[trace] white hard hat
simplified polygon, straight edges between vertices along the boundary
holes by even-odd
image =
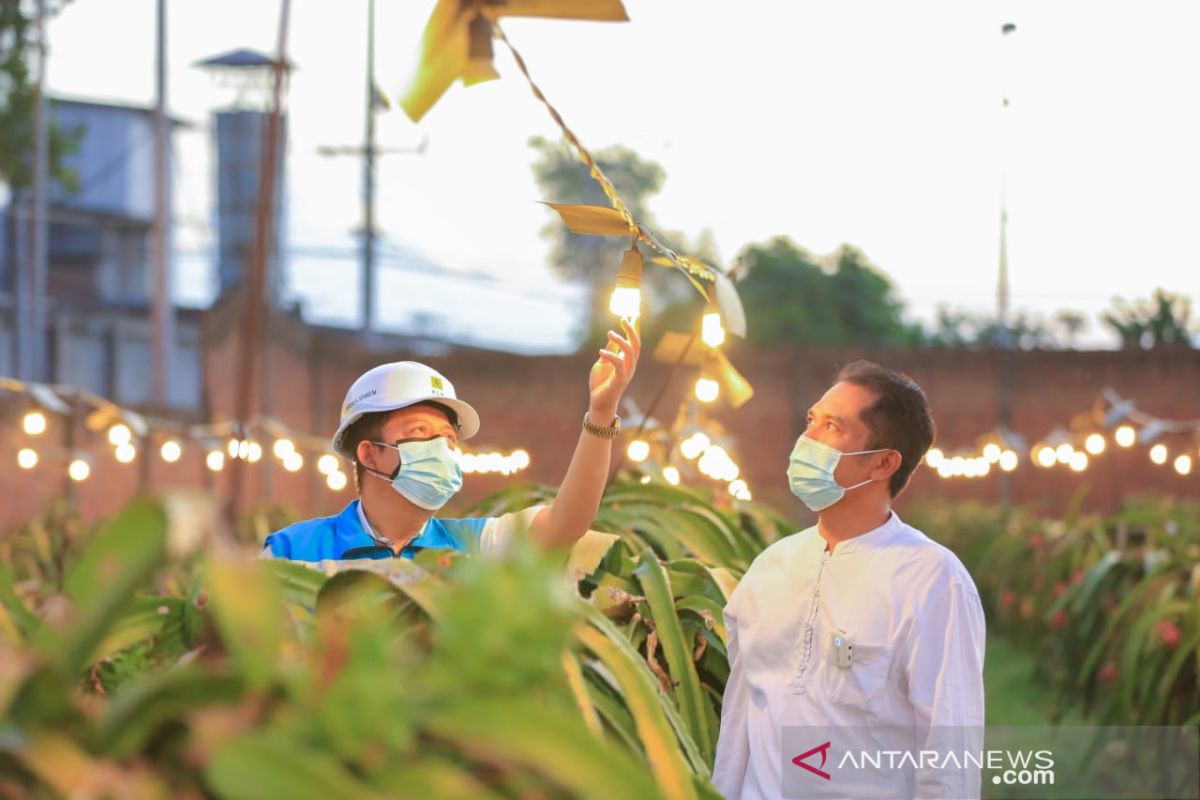
[[[477,433],[480,426],[478,414],[469,404],[457,399],[453,385],[437,371],[419,362],[404,361],[379,365],[360,376],[351,386],[342,405],[340,424],[333,438],[334,450],[351,461],[355,459],[354,451],[342,440],[351,425],[366,414],[396,410],[425,402],[433,402],[451,409],[457,416],[460,440],[469,439]]]

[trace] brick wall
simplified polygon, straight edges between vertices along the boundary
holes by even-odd
[[[739,411],[714,413],[737,441],[736,458],[755,495],[802,522],[807,516],[788,492],[785,473],[789,451],[803,427],[804,410],[824,392],[838,366],[861,355],[907,372],[928,392],[939,429],[939,445],[948,450],[971,445],[977,436],[994,428],[1001,417],[999,385],[1005,357],[1010,358],[1012,428],[1031,441],[1089,408],[1104,385],[1137,400],[1141,409],[1167,418],[1200,418],[1200,352],[967,352],[950,350],[877,352],[800,350],[751,352],[732,347],[730,356],[756,388],[756,396]],[[590,356],[533,357],[469,350],[442,357],[418,358],[447,374],[460,394],[478,409],[484,423],[474,449],[527,449],[533,461],[523,478],[557,485],[566,469],[586,406]],[[63,471],[42,467],[28,472],[15,468],[15,452],[27,438],[18,429],[23,408],[11,399],[0,406],[0,530],[27,519],[68,486],[86,517],[100,518],[113,512],[142,487],[205,486],[228,492],[229,468],[215,475],[204,468],[202,451],[190,446],[177,464],[163,464],[156,451],[128,466],[116,463],[101,435],[84,434],[81,424],[73,435],[97,456],[90,480],[70,487]],[[327,436],[335,429],[342,396],[355,377],[377,363],[415,356],[386,348],[370,352],[346,334],[307,327],[288,317],[271,320],[263,372],[262,408],[293,428]],[[1084,475],[1033,467],[1022,452],[1022,466],[1010,476],[1013,500],[1050,513],[1060,512],[1074,492],[1086,486],[1085,508],[1112,509],[1124,499],[1149,493],[1200,499],[1200,467],[1186,478],[1150,463],[1144,447],[1120,452],[1111,447]],[[286,473],[270,456],[266,441],[262,462],[247,467],[242,477],[248,498],[287,506],[302,514],[333,513],[352,497],[352,488],[336,494],[325,487],[310,458],[300,473]],[[235,405],[238,345],[229,309],[205,319],[205,410],[211,419],[229,419]],[[943,480],[922,467],[900,505],[931,494],[996,502],[1000,478]],[[646,357],[630,393],[643,409],[649,406],[668,369]],[[459,507],[507,485],[509,478],[469,475]],[[660,416],[670,416],[694,377],[682,371],[659,405]],[[38,446],[65,441],[64,419],[49,415],[51,427]],[[1185,439],[1170,440],[1173,453],[1183,450]],[[1193,457],[1200,456],[1194,440],[1189,444]]]

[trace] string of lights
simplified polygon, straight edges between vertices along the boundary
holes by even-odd
[[[25,397],[27,406],[19,425],[25,440],[18,443],[15,462],[21,470],[65,466],[67,476],[78,483],[90,478],[99,459],[88,447],[54,445],[50,439],[53,417],[61,417],[72,429],[80,415],[87,430],[102,436],[116,463],[126,465],[154,451],[165,464],[179,463],[189,448],[203,453],[205,467],[211,472],[220,473],[231,459],[257,464],[267,455],[262,443],[270,441],[270,455],[287,473],[298,473],[308,464],[313,464],[331,492],[343,491],[349,482],[342,460],[330,450],[328,440],[295,430],[273,417],[254,417],[243,431],[234,421],[219,421],[203,424],[188,424],[169,419],[147,416],[81,389],[0,378],[0,391]],[[530,454],[521,448],[511,452],[458,450],[458,457],[464,474],[513,476],[531,465]]]
[[[1004,472],[1013,472],[1023,465],[1022,453],[1027,453],[1027,463],[1041,469],[1065,468],[1075,473],[1083,473],[1113,447],[1126,450],[1139,446],[1146,448],[1149,461],[1156,466],[1165,467],[1168,463],[1179,476],[1191,475],[1200,452],[1200,420],[1168,420],[1139,410],[1133,400],[1123,397],[1110,388],[1105,388],[1098,395],[1092,408],[1073,417],[1069,425],[1058,425],[1029,447],[1023,437],[1006,430],[995,431],[978,437],[975,448],[960,450],[952,454],[934,447],[925,455],[924,464],[943,478],[972,478],[988,476],[994,467]]]

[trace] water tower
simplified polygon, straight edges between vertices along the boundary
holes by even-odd
[[[239,49],[201,61],[196,65],[211,74],[219,86],[232,90],[232,98],[227,106],[214,112],[216,155],[216,201],[219,292],[223,295],[240,287],[246,274],[254,241],[262,154],[264,149],[274,75],[275,59],[251,50]],[[275,195],[276,199],[265,287],[265,298],[269,308],[279,308],[284,284],[280,243],[285,196],[283,192],[287,125],[285,115],[280,119]],[[284,70],[289,74],[293,67],[289,62]]]

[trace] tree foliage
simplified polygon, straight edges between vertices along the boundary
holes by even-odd
[[[1194,347],[1190,299],[1184,296],[1171,293],[1160,288],[1155,290],[1150,300],[1137,300],[1132,303],[1120,298],[1114,299],[1112,309],[1101,316],[1103,323],[1117,334],[1124,349],[1153,349],[1167,347]]]
[[[32,184],[33,162],[35,87],[31,82],[30,58],[34,55],[36,32],[33,19],[26,6],[19,0],[0,0],[0,115],[0,179],[17,191]],[[82,130],[63,130],[50,119],[48,128],[49,175],[71,191],[77,188],[77,176],[64,163],[64,157],[77,149]],[[66,5],[65,1],[48,3],[48,14],[53,14]]]
[[[747,247],[741,255],[747,271],[737,287],[745,305],[753,310],[748,319],[748,341],[759,346],[794,345],[830,347],[849,346],[901,346],[920,342],[919,329],[902,320],[903,307],[890,280],[869,263],[861,252],[846,244],[828,258],[815,257],[785,237],[776,237],[768,242]]]

